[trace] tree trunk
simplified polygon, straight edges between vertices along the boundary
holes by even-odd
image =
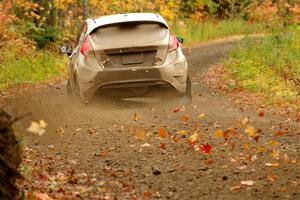
[[[0,178],[0,199],[4,199],[11,200],[15,199],[19,193],[18,189],[15,184],[16,179],[21,176],[17,170],[21,161],[20,152],[20,148],[12,129],[12,120],[10,116],[4,111],[0,109]]]

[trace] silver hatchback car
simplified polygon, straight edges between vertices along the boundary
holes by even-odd
[[[182,97],[191,99],[191,83],[188,74],[188,64],[180,46],[184,39],[175,37],[170,30],[165,20],[159,14],[151,13],[128,13],[122,14],[110,15],[87,19],[77,40],[76,47],[73,49],[71,45],[64,45],[60,47],[60,51],[68,55],[70,60],[68,70],[69,75],[68,84],[68,88],[69,92],[80,97],[81,101],[88,102],[98,90],[110,88],[133,88],[148,87],[162,85],[169,85]]]

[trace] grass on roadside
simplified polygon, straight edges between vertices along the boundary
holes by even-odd
[[[284,34],[274,34],[260,39],[246,38],[232,51],[229,59],[225,63],[225,64],[229,70],[229,76],[228,78],[236,80],[234,84],[229,86],[229,88],[241,87],[256,92],[262,92],[269,97],[271,103],[286,101],[291,103],[300,105],[300,27],[294,27]]]
[[[52,51],[46,50],[36,50],[29,48],[21,50],[13,46],[6,46],[5,48],[1,48],[0,69],[0,89],[12,87],[20,83],[34,83],[46,80],[59,75],[60,73],[64,73],[66,69],[66,58]]]
[[[261,23],[251,22],[251,23],[241,19],[234,20],[225,20],[217,22],[207,21],[209,22],[201,22],[193,23],[188,21],[186,22],[181,21],[176,23],[172,28],[176,35],[185,38],[185,44],[190,44],[193,42],[205,41],[225,37],[235,35],[244,35],[258,33],[269,32],[269,28],[265,25]]]

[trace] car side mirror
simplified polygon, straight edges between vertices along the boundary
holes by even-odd
[[[67,54],[69,56],[72,54],[73,50],[73,49],[72,45],[66,44],[62,45],[59,49],[60,53],[65,54]]]
[[[184,41],[184,39],[179,37],[177,37],[177,40],[180,41],[178,42],[182,44]]]

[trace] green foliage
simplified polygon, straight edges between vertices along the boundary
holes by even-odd
[[[202,41],[229,36],[233,35],[246,34],[259,33],[263,32],[267,32],[268,30],[264,24],[256,23],[250,23],[244,20],[235,19],[237,20],[208,21],[206,22],[196,22],[187,20],[186,22],[178,21],[172,28],[177,35],[182,37],[185,39],[185,43],[189,43],[193,42]]]
[[[284,34],[275,34],[259,39],[248,38],[241,42],[231,53],[230,59],[225,63],[229,70],[231,75],[237,82],[237,87],[243,87],[253,91],[258,91],[266,93],[275,100],[285,99],[286,100],[299,102],[300,78],[300,31],[299,27],[294,27]]]
[[[66,59],[60,55],[50,51],[44,50],[38,50],[27,49],[25,53],[21,55],[14,47],[6,49],[2,49],[2,56],[0,66],[0,89],[10,87],[16,85],[20,83],[33,83],[49,79],[50,78],[59,75],[60,73],[64,73],[66,66]]]

